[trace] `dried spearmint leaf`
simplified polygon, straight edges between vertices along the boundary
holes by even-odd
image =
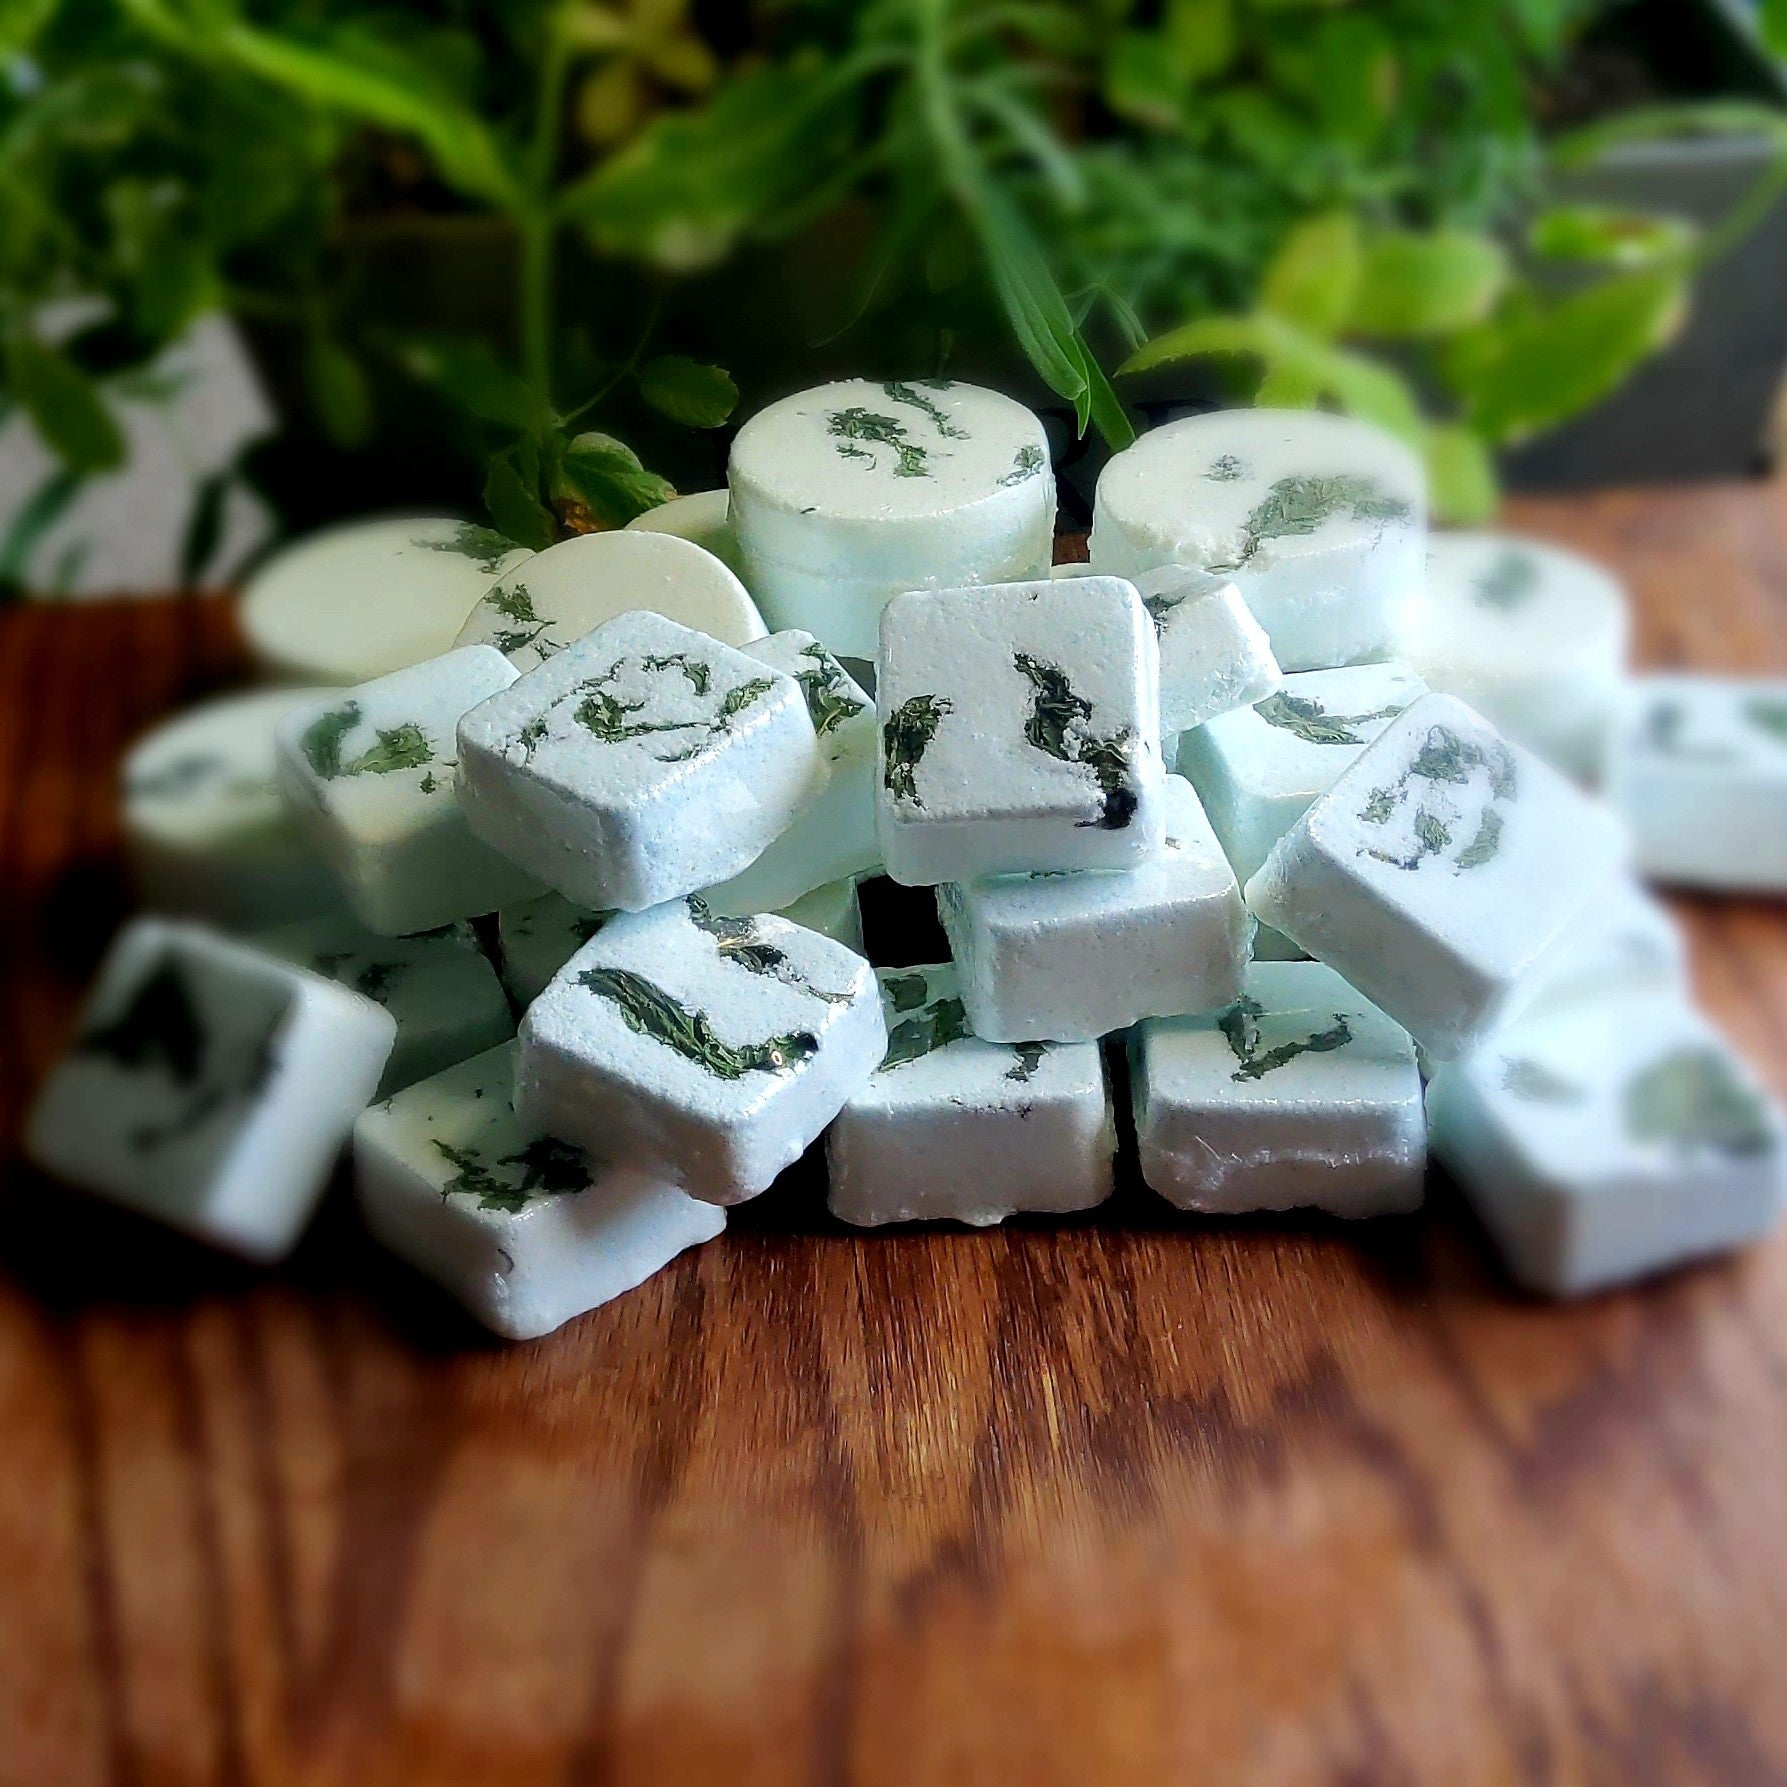
[[[905,426],[898,418],[853,406],[830,414],[827,420],[828,432],[837,444],[837,451],[844,457],[874,465],[878,462],[870,445],[891,447],[896,457],[895,477],[930,477],[928,449],[910,440]]]
[[[1027,742],[1057,760],[1091,768],[1104,800],[1097,826],[1109,830],[1122,829],[1130,823],[1140,800],[1131,783],[1133,767],[1133,737],[1128,730],[1105,737],[1092,736],[1084,730],[1093,706],[1074,692],[1063,669],[1024,652],[1016,652],[1013,663],[1032,685],[1032,702],[1024,733]]]
[[[657,759],[662,763],[681,762],[697,757],[728,732],[738,715],[777,686],[773,677],[754,678],[727,691],[711,716],[699,715],[688,719],[645,721],[632,718],[646,709],[646,698],[626,702],[614,693],[612,686],[630,660],[622,657],[602,676],[583,684],[566,699],[581,697],[572,717],[602,743],[622,743],[653,735],[694,732],[698,735],[681,748]],[[696,697],[705,699],[711,690],[711,667],[673,655],[639,658],[641,668],[654,674],[671,669],[681,672]],[[543,717],[523,729],[519,742],[526,751],[544,736],[546,723]]]
[[[538,616],[530,592],[524,583],[517,582],[498,586],[487,594],[485,601],[502,616],[517,624],[492,634],[491,644],[506,655],[532,647],[543,656],[550,655],[558,649],[557,643],[548,638],[552,623]]]
[[[1539,561],[1531,553],[1508,547],[1474,581],[1474,599],[1477,605],[1511,613],[1523,608],[1538,591],[1541,573]]]
[[[546,1136],[490,1164],[475,1149],[456,1146],[435,1137],[431,1142],[435,1149],[459,1170],[442,1188],[442,1201],[454,1195],[477,1196],[479,1209],[517,1214],[538,1196],[574,1194],[589,1188],[594,1172],[586,1153],[580,1148]]]
[[[757,918],[715,915],[700,895],[692,895],[685,901],[694,926],[716,940],[717,954],[749,972],[774,979],[788,987],[811,994],[829,1004],[848,1003],[850,991],[834,991],[814,985],[789,957],[786,951],[762,936]]]
[[[1494,803],[1512,802],[1518,794],[1518,768],[1512,753],[1504,744],[1476,745],[1444,725],[1432,726],[1410,766],[1393,785],[1372,790],[1360,814],[1363,823],[1386,826],[1409,800],[1412,781],[1466,788],[1480,772],[1486,779],[1488,799],[1468,840],[1451,860],[1454,871],[1465,872],[1487,864],[1500,852],[1505,819]],[[1414,849],[1404,853],[1374,848],[1362,851],[1367,858],[1413,872],[1427,859],[1443,857],[1454,842],[1454,826],[1425,805],[1417,805],[1413,823]]]
[[[1354,1037],[1343,1014],[1334,1014],[1331,1027],[1265,1050],[1262,1045],[1260,1022],[1265,1010],[1252,996],[1244,996],[1218,1016],[1217,1025],[1239,1065],[1231,1077],[1235,1081],[1256,1080],[1308,1053],[1330,1053],[1351,1043]]]
[[[226,758],[216,753],[192,752],[174,757],[158,768],[138,773],[127,781],[126,794],[133,799],[158,800],[182,800],[209,786],[214,793],[237,798],[268,793],[274,786],[268,779],[249,776],[226,777],[230,766]]]
[[[812,1031],[787,1032],[753,1044],[733,1045],[720,1040],[705,1012],[688,1007],[644,977],[622,968],[601,967],[583,971],[577,978],[580,986],[615,1004],[628,1027],[663,1044],[722,1080],[735,1081],[750,1072],[780,1072],[810,1058],[820,1046]]]
[[[1587,1095],[1582,1088],[1531,1058],[1520,1057],[1505,1060],[1501,1077],[1502,1088],[1512,1096],[1524,1101],[1557,1105],[1568,1105],[1581,1103]]]
[[[1033,1078],[1050,1046],[1047,1042],[1038,1041],[1013,1044],[1018,1060],[1002,1075],[1006,1080],[1026,1084]]]
[[[1751,726],[1768,736],[1776,743],[1787,747],[1787,699],[1758,697],[1748,701],[1743,708],[1744,717]]]
[[[801,688],[817,736],[824,738],[847,720],[864,711],[866,704],[857,697],[847,674],[832,654],[816,642],[801,648],[800,657],[810,662],[812,668],[796,672],[795,677]]]
[[[472,560],[482,572],[493,577],[499,573],[503,559],[518,549],[516,543],[492,528],[471,523],[462,523],[450,538],[442,541],[416,540],[411,543],[431,551],[457,554]]]
[[[926,694],[910,697],[889,715],[883,726],[884,785],[890,794],[920,808],[924,804],[916,788],[916,772],[924,753],[935,736],[943,718],[953,711],[953,703],[944,697]]]
[[[408,964],[398,961],[379,960],[365,961],[357,971],[351,971],[353,963],[364,960],[353,952],[326,952],[315,957],[312,963],[314,970],[330,979],[348,985],[381,1005],[387,1004],[397,985],[406,976]]]
[[[212,1063],[212,1040],[202,1022],[186,970],[178,954],[170,950],[133,991],[120,1014],[81,1033],[72,1046],[73,1053],[105,1059],[130,1072],[159,1071],[187,1096],[166,1121],[142,1124],[126,1138],[134,1150],[146,1153],[194,1130],[231,1100],[255,1096],[267,1082],[275,1062],[275,1041],[284,1010],[275,1012],[257,1037],[246,1046],[232,1046],[220,1062]]]
[[[1330,714],[1318,700],[1280,691],[1255,704],[1254,711],[1271,726],[1288,731],[1309,744],[1357,746],[1370,742],[1355,731],[1358,727],[1400,716],[1408,704],[1390,704],[1371,712],[1356,714]]]
[[[384,774],[423,767],[433,760],[432,748],[425,733],[415,722],[406,722],[394,728],[376,730],[375,743],[350,761],[343,758],[343,743],[361,723],[362,711],[358,702],[352,699],[316,718],[300,737],[299,747],[315,774],[324,781],[367,774]]]
[[[1622,1100],[1627,1131],[1634,1141],[1666,1146],[1683,1155],[1708,1150],[1740,1158],[1770,1152],[1776,1140],[1765,1102],[1737,1074],[1719,1050],[1691,1045],[1672,1050],[1633,1077],[1625,1088]]]
[[[1225,454],[1214,460],[1204,475],[1208,481],[1223,483],[1238,481],[1247,474],[1246,464],[1234,454]]]
[[[1000,487],[1014,487],[1028,481],[1042,472],[1046,463],[1046,457],[1042,449],[1031,442],[1019,448],[1014,458],[1012,469],[996,480]]]
[[[1244,521],[1242,550],[1232,562],[1208,567],[1214,572],[1239,570],[1249,563],[1266,543],[1275,539],[1310,535],[1329,520],[1344,514],[1356,521],[1405,522],[1412,519],[1413,509],[1406,500],[1393,496],[1368,476],[1347,473],[1327,476],[1289,476],[1276,481]]]
[[[955,423],[936,402],[911,385],[900,381],[886,381],[882,387],[887,396],[895,402],[917,409],[931,421],[941,436],[952,439],[968,439],[968,432]]]
[[[907,1012],[921,1007],[929,996],[928,984],[924,975],[913,973],[888,977],[883,983],[883,991],[895,1012]]]
[[[959,997],[951,996],[939,999],[890,1028],[888,1047],[881,1064],[881,1071],[888,1071],[919,1059],[932,1052],[971,1035],[963,1002]]]

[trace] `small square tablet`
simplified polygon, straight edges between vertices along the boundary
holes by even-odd
[[[879,872],[881,856],[874,814],[877,726],[875,704],[820,641],[806,632],[784,631],[742,647],[744,653],[795,679],[801,687],[830,777],[825,786],[745,870],[707,893],[716,910],[732,912],[778,912],[818,888],[861,874]]]
[[[215,1245],[260,1262],[288,1253],[311,1216],[354,1121],[374,1095],[396,1035],[394,1018],[368,998],[199,926],[147,918],[129,924],[109,949],[71,1045],[44,1085],[25,1130],[25,1153],[45,1171]]]
[[[862,958],[828,939],[772,916],[729,919],[693,897],[612,921],[573,957],[527,1011],[520,1032],[516,1104],[521,1116],[550,1133],[662,1175],[706,1201],[729,1205],[757,1195],[800,1156],[882,1058],[886,1039],[873,972]]]
[[[1142,1176],[1149,1186],[1179,1208],[1208,1214],[1313,1207],[1347,1218],[1407,1212],[1422,1202],[1426,1144],[1420,1076],[1411,1037],[1330,969],[1316,962],[1258,962],[1249,967],[1243,998],[1217,1013],[1147,1021],[1130,1034],[1131,1079]]]
[[[1638,679],[1616,737],[1610,771],[1611,793],[1633,830],[1638,868],[1649,877],[1683,886],[1771,893],[1787,891],[1787,681],[1734,679],[1678,674]]]
[[[850,1098],[829,1131],[830,1208],[840,1219],[863,1226],[911,1220],[953,1220],[976,1226],[995,1224],[1018,1212],[1064,1213],[1097,1206],[1112,1193],[1116,1139],[1109,1095],[1098,1045],[1031,1042],[1013,1047],[981,1041],[970,1034],[954,971],[946,965],[879,971],[889,1042],[882,1065]]]
[[[1234,584],[1220,581],[1189,567],[1171,565],[1138,574],[1133,581],[1156,627],[1160,664],[1160,702],[1162,731],[1174,735],[1200,726],[1217,717],[1263,700],[1282,685],[1284,678],[1265,633]]]
[[[1618,818],[1451,697],[1429,694],[1403,713],[1304,814],[1245,887],[1247,902],[1257,916],[1333,967],[1406,1027],[1435,1059],[1449,1059],[1491,1028],[1518,983],[1592,897],[1612,889],[1624,866],[1628,846]]]
[[[277,747],[280,779],[289,808],[332,868],[357,919],[379,935],[407,936],[538,893],[537,883],[473,836],[455,794],[455,727],[464,712],[514,681],[516,673],[499,652],[475,645],[425,661],[296,711],[280,725]]]
[[[1158,656],[1152,624],[1133,587],[1121,579],[1093,577],[896,595],[883,612],[876,682],[882,729],[876,815],[888,874],[905,885],[927,885],[1012,872],[1131,867],[1157,853],[1162,837]]]
[[[1681,998],[1668,992],[1637,992],[1584,1002],[1499,1031],[1478,1049],[1438,1071],[1428,1089],[1433,1150],[1464,1189],[1519,1282],[1535,1291],[1562,1296],[1594,1290],[1755,1240],[1775,1226],[1787,1197],[1787,1146],[1780,1113],[1720,1035]]]
[[[973,1032],[988,1040],[1011,1042],[1042,1038],[1065,1042],[1090,1041],[1146,1018],[1209,1010],[1238,998],[1252,929],[1234,874],[1188,783],[1170,776],[1165,785],[1166,838],[1160,856],[1132,870],[1004,876],[939,888],[938,903]]]
[[[510,1042],[454,1066],[365,1111],[354,1129],[354,1155],[360,1207],[369,1229],[387,1247],[441,1285],[485,1326],[511,1339],[538,1337],[638,1286],[683,1251],[723,1232],[725,1213],[635,1169],[608,1166],[520,1121],[510,1108],[514,1047]]]
[[[561,650],[500,694],[468,713],[459,724],[461,802],[475,832],[568,899],[594,909],[640,910],[727,879],[754,861],[822,789],[829,775],[799,683],[739,651],[651,612],[625,613]]]
[[[397,1039],[378,1091],[382,1097],[493,1047],[513,1035],[514,1026],[502,984],[469,924],[461,922],[405,938],[381,938],[344,919],[305,920],[256,935],[256,945],[368,997],[389,1011],[397,1025]]]
[[[1177,767],[1195,786],[1211,823],[1243,883],[1263,864],[1273,845],[1395,719],[1428,690],[1407,665],[1388,663],[1305,673],[1285,678],[1282,688],[1255,705],[1234,710],[1182,737]]]

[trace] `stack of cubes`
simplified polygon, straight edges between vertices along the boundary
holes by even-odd
[[[288,644],[287,664],[376,663],[378,675],[179,721],[131,757],[126,822],[152,891],[258,933],[251,944],[193,924],[141,919],[114,946],[72,1050],[39,1100],[29,1145],[58,1174],[252,1257],[275,1258],[297,1239],[348,1133],[370,1230],[504,1335],[537,1335],[621,1293],[704,1240],[823,1138],[832,1213],[854,1226],[1087,1211],[1111,1196],[1125,1075],[1142,1178],[1169,1204],[1206,1215],[1313,1208],[1356,1219],[1419,1206],[1431,1141],[1523,1283],[1560,1295],[1634,1276],[1759,1235],[1787,1194],[1787,1140],[1776,1108],[1688,999],[1680,935],[1633,876],[1631,827],[1579,784],[1606,777],[1637,824],[1639,867],[1719,884],[1787,883],[1787,698],[1765,687],[1656,680],[1631,695],[1624,600],[1600,572],[1567,554],[1487,536],[1428,539],[1420,466],[1395,440],[1332,415],[1228,411],[1162,427],[1113,460],[1100,479],[1088,567],[1052,576],[1053,489],[1042,425],[1001,395],[946,381],[846,381],[773,404],[737,436],[728,487],[528,558],[430,522],[367,543],[411,580],[418,651]],[[876,967],[865,957],[856,883],[877,873],[934,894],[950,960]],[[264,634],[291,609],[275,576],[256,607]]]

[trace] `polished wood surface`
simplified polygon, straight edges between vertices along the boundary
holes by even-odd
[[[338,1194],[294,1262],[267,1278],[222,1263],[13,1169],[0,1222],[0,1782],[60,1787],[97,1783],[441,1784],[1046,1783],[1783,1783],[1787,1767],[1787,1237],[1742,1258],[1560,1311],[1515,1296],[1443,1184],[1422,1219],[1369,1225],[1183,1222],[1133,1185],[1093,1221],[860,1238],[827,1224],[807,1169],[636,1293],[536,1345],[494,1345],[361,1237]],[[0,1134],[57,1047],[97,940],[122,912],[111,774],[121,745],[147,722],[233,674],[236,650],[221,606],[172,603],[0,614]],[[1758,485],[1516,504],[1515,523],[1602,554],[1633,580],[1645,662],[1787,673],[1787,495]],[[1684,904],[1704,1000],[1787,1091],[1787,907],[1706,900]]]

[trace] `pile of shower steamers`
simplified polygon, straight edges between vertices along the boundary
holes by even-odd
[[[124,768],[125,826],[150,909],[114,942],[71,1047],[38,1099],[28,1149],[53,1173],[257,1260],[293,1245],[347,1142],[368,1227],[501,1334],[535,1336],[641,1282],[824,1139],[832,1212],[857,1225],[1087,1210],[1113,1191],[1113,1073],[1127,1071],[1142,1178],[1176,1207],[1209,1214],[1310,1207],[1359,1218],[1418,1207],[1430,1148],[1461,1184],[1520,1282],[1572,1294],[1754,1239],[1776,1219],[1787,1183],[1781,1114],[1688,997],[1681,938],[1637,875],[1777,892],[1787,886],[1787,685],[1628,676],[1625,600],[1598,568],[1513,537],[1428,535],[1420,467],[1394,439],[1333,415],[1249,409],[1161,426],[1101,475],[1088,565],[1051,567],[1056,493],[1040,421],[1000,394],[950,381],[850,381],[791,396],[749,420],[733,444],[728,487],[530,556],[481,528],[434,520],[355,526],[290,549],[244,595],[250,647],[287,684],[185,714],[138,744]],[[855,883],[875,874],[934,890],[951,960],[879,968],[864,957]]]

